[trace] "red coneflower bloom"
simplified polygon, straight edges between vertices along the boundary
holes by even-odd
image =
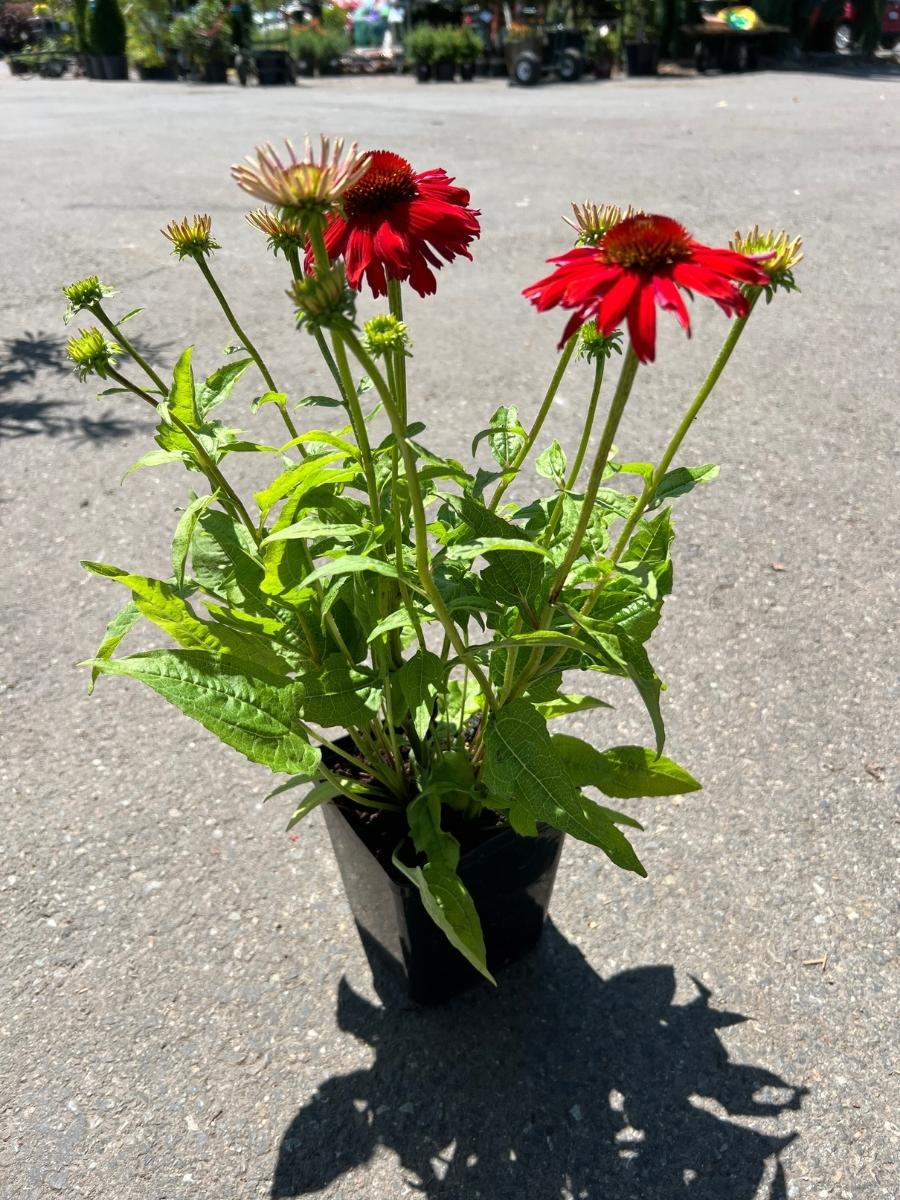
[[[755,259],[728,249],[715,249],[696,242],[684,227],[669,217],[641,213],[628,217],[608,230],[597,245],[578,247],[548,261],[558,264],[552,274],[525,289],[523,293],[541,312],[556,306],[574,310],[559,345],[563,345],[586,321],[594,319],[605,337],[626,320],[632,345],[640,362],[652,361],[655,355],[656,307],[672,311],[690,336],[690,320],[679,289],[709,295],[727,315],[744,316],[748,310],[747,300],[736,284],[766,285],[769,278]]]
[[[457,186],[442,168],[415,173],[408,161],[389,151],[372,151],[368,156],[368,170],[343,194],[343,215],[330,217],[325,232],[325,245],[332,260],[343,256],[349,285],[359,291],[364,277],[375,297],[387,294],[387,279],[407,281],[420,296],[432,294],[437,290],[433,270],[461,255],[470,259],[469,244],[480,235],[479,212],[469,207],[470,192]]]

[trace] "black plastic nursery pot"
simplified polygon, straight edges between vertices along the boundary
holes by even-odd
[[[440,1004],[483,980],[474,967],[455,949],[425,911],[417,887],[397,872],[383,865],[368,846],[363,822],[351,812],[331,801],[324,806],[325,819],[355,922],[367,954],[373,956],[404,986],[411,1001],[424,1005]],[[540,827],[538,837],[521,837],[506,827],[461,854],[458,873],[472,897],[481,920],[489,969],[494,974],[524,955],[538,942],[545,922],[565,834],[548,827]]]
[[[202,82],[209,84],[227,84],[227,64],[223,61],[209,61],[203,65],[201,77]]]
[[[439,60],[434,65],[434,76],[437,81],[442,82],[451,82],[455,79],[456,65],[452,60]]]
[[[427,63],[417,63],[415,69],[417,81],[420,83],[424,83],[430,81],[432,73],[431,65]]]
[[[460,64],[460,77],[462,81],[472,81],[475,76],[475,64],[472,62],[464,62]]]
[[[626,43],[625,47],[627,67],[628,76],[653,76],[657,74],[660,43],[647,41]]]
[[[276,50],[256,51],[254,55],[259,86],[292,85],[295,81],[293,61],[287,52]]]

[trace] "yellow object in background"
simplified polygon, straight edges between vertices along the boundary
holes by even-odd
[[[717,18],[736,29],[748,31],[754,29],[761,23],[758,15],[754,9],[744,6],[731,6],[718,11]]]

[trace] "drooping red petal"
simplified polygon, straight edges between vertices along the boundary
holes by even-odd
[[[348,284],[354,288],[358,289],[363,275],[372,260],[373,250],[373,240],[372,233],[369,227],[361,222],[349,228],[344,254]]]
[[[677,319],[690,338],[691,333],[690,318],[686,307],[678,289],[670,276],[660,275],[654,279],[657,304],[665,310],[674,312]]]
[[[597,313],[597,325],[603,335],[608,337],[621,323],[623,318],[630,308],[642,284],[640,273],[619,269],[619,277],[613,284],[603,298]]]
[[[375,233],[372,250],[375,256],[383,261],[391,277],[398,277],[408,273],[410,264],[409,239],[405,237],[393,227],[390,221],[386,220],[380,223]]]
[[[629,335],[632,346],[639,361],[643,363],[651,362],[655,359],[656,303],[652,280],[643,280],[640,284],[637,294],[629,307],[627,315]]]

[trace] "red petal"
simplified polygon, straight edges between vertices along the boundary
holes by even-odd
[[[361,277],[372,260],[373,254],[373,241],[371,232],[369,228],[356,224],[350,230],[345,249],[345,262],[348,282],[352,288],[359,289]]]
[[[641,285],[641,277],[636,273],[619,268],[620,276],[608,290],[598,306],[597,323],[602,334],[607,337],[620,325],[624,316],[635,301]]]
[[[638,293],[628,311],[628,328],[632,346],[639,361],[643,363],[652,362],[655,357],[656,311],[654,288],[649,281],[641,285]]]
[[[373,246],[374,255],[382,260],[387,269],[388,277],[397,278],[405,277],[409,269],[410,254],[409,239],[393,228],[389,221],[383,221],[379,226],[375,234]]]
[[[653,279],[657,302],[661,308],[675,313],[676,317],[689,336],[691,332],[689,315],[677,287],[669,276],[661,275]]]

